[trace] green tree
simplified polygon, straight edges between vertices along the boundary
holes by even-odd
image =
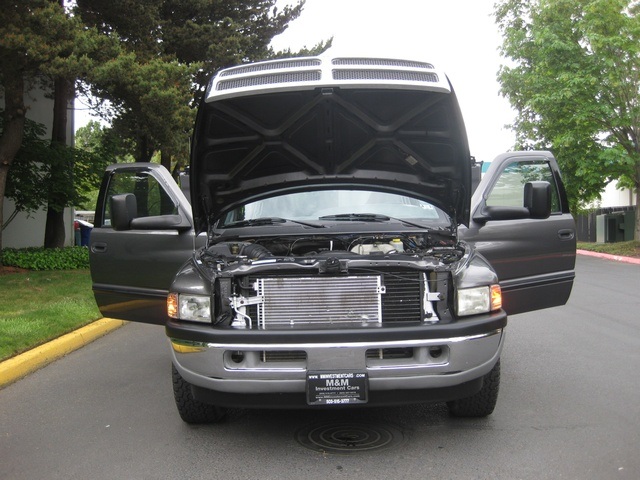
[[[219,68],[253,60],[271,58],[277,54],[268,46],[272,38],[285,30],[288,23],[300,14],[304,1],[280,11],[275,7],[276,0],[77,0],[77,12],[87,24],[105,33],[117,32],[128,54],[115,62],[98,69],[94,73],[90,89],[92,97],[108,101],[108,105],[116,111],[112,127],[123,136],[132,139],[135,148],[134,155],[137,161],[149,161],[155,152],[161,151],[162,163],[168,168],[186,163],[190,136],[195,115],[194,107],[199,104],[210,77]],[[326,49],[329,44],[321,43],[317,45],[318,51]]]
[[[122,137],[128,139],[128,143],[136,160],[148,162],[157,150],[165,150],[171,155],[188,156],[189,138],[194,119],[194,114],[190,105],[193,90],[192,79],[195,68],[180,63],[174,59],[153,58],[147,61],[142,59],[134,52],[129,52],[114,61],[97,67],[91,74],[91,95],[101,101],[107,100],[110,107],[116,112],[111,121],[113,129]]]
[[[25,126],[22,144],[15,157],[7,181],[5,195],[14,201],[15,210],[5,221],[3,229],[11,222],[17,213],[22,212],[29,214],[49,205],[51,201],[51,191],[60,201],[53,206],[61,210],[69,206],[82,204],[99,184],[105,167],[111,160],[107,154],[103,142],[95,148],[72,148],[65,145],[56,144],[44,139],[45,126],[25,118]],[[73,181],[60,181],[60,176],[67,177]],[[0,134],[3,130],[3,122],[0,120]]]
[[[4,221],[2,229],[6,228],[19,212],[30,214],[46,205],[46,190],[42,188],[45,180],[45,174],[42,162],[46,160],[50,142],[43,139],[46,133],[45,126],[26,118],[21,145],[13,160],[6,184],[5,196],[12,199],[15,206],[14,210]],[[2,118],[0,120],[0,134],[4,131]]]
[[[67,17],[57,4],[44,0],[26,0],[21,2],[3,2],[0,12],[0,84],[4,94],[3,130],[0,139],[0,224],[4,224],[3,217],[3,206],[8,172],[23,141],[27,106],[24,99],[25,91],[37,79],[43,65],[52,63],[62,54],[64,38],[58,38],[56,25]],[[2,244],[0,231],[0,249]]]
[[[614,179],[634,189],[638,205],[640,198],[640,19],[638,2],[623,0],[503,0],[496,4],[495,18],[503,36],[502,53],[509,61],[498,73],[502,93],[519,113],[513,126],[517,136],[518,147],[552,149],[560,162],[574,209],[598,198],[603,188]],[[635,240],[640,239],[640,207],[636,213]]]
[[[135,160],[131,157],[126,157],[127,146],[125,144],[127,140],[118,136],[110,126],[106,126],[95,120],[91,120],[85,125],[81,127],[75,132],[74,141],[75,147],[86,152],[104,157],[110,163],[129,163]]]
[[[9,171],[23,142],[27,107],[25,103],[25,91],[37,87],[53,93],[60,91],[67,93],[74,78],[91,70],[96,58],[102,58],[115,52],[117,47],[108,36],[97,34],[97,30],[85,27],[77,16],[68,15],[59,1],[45,0],[22,0],[18,2],[3,2],[0,11],[0,89],[4,95],[3,129],[0,138],[0,224],[4,224],[2,210]],[[61,143],[63,127],[61,121],[54,121],[52,143]],[[58,101],[57,115],[66,116],[66,102],[63,98],[62,107]],[[60,158],[59,149],[55,145],[51,152],[51,159]],[[67,201],[56,198],[50,203],[54,206]],[[60,90],[54,87],[61,81],[65,83]],[[2,244],[0,232],[0,249]]]
[[[93,159],[94,163],[84,163],[84,169],[95,168],[95,163],[100,163],[100,172],[96,172],[93,183],[85,183],[86,188],[81,190],[82,199],[79,199],[75,206],[83,210],[93,210],[96,204],[103,167],[112,163],[132,163],[135,159],[128,153],[127,141],[121,137],[111,127],[102,125],[95,120],[91,120],[87,124],[76,131],[74,139],[76,148],[84,153],[84,157]]]

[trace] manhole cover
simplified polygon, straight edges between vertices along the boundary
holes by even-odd
[[[396,427],[384,424],[371,424],[347,422],[336,423],[308,426],[303,428],[297,432],[297,440],[302,446],[316,451],[328,453],[345,454],[364,452],[391,448],[402,443],[404,437],[401,431]]]

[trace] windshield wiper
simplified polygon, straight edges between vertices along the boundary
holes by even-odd
[[[251,226],[256,226],[273,225],[276,223],[285,223],[285,220],[280,218],[274,217],[263,217],[261,218],[235,221],[224,225],[224,228],[233,228]]]
[[[323,216],[318,219],[322,220],[351,221],[387,222],[392,220],[421,229],[429,229],[427,225],[422,225],[402,219],[379,214],[374,214],[366,213],[362,214],[358,213],[351,213],[349,214],[340,214]]]
[[[432,227],[427,226],[416,223],[403,219],[396,218],[392,217],[389,218],[392,220],[397,221],[402,223],[406,225],[412,226],[421,229],[432,229]]]
[[[221,228],[236,228],[256,226],[265,226],[285,223],[289,222],[297,224],[314,228],[326,228],[322,225],[315,224],[294,220],[277,217],[261,217],[261,218],[242,220],[237,221],[226,224]]]
[[[319,216],[319,220],[351,221],[358,221],[381,222],[385,222],[391,220],[391,218],[387,216],[383,215],[367,213],[350,213],[348,214],[344,214],[328,215],[320,217]]]

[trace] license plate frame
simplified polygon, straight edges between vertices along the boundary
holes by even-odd
[[[369,385],[367,372],[359,371],[315,371],[307,373],[306,387],[307,397],[307,403],[310,405],[335,405],[364,404],[368,402],[368,397]]]

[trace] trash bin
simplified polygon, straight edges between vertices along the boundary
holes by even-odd
[[[80,241],[79,245],[84,246],[88,246],[89,244],[90,233],[93,228],[93,224],[80,219],[76,219],[73,225],[77,224],[79,226],[80,236]],[[77,235],[76,238],[77,241]],[[78,245],[78,243],[75,244]]]
[[[80,225],[79,223],[76,219],[74,222],[74,245],[76,246],[80,246],[81,244],[81,234]]]
[[[630,210],[623,213],[623,241],[630,241],[634,240],[635,224],[635,210]]]
[[[633,238],[633,228],[634,222],[632,216],[629,221],[628,218],[627,212],[613,212],[613,213],[598,215],[596,217],[596,241],[599,243],[608,243],[621,242],[627,240],[627,235],[631,235],[631,241]],[[633,215],[633,211],[629,213]]]

